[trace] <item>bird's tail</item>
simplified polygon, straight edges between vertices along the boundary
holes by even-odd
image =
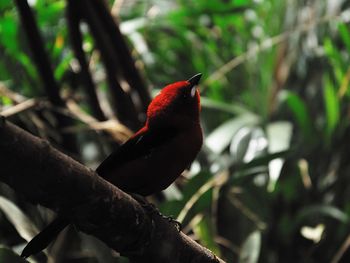
[[[57,236],[64,228],[70,224],[69,220],[61,217],[57,217],[47,226],[37,235],[29,242],[23,250],[21,254],[21,257],[26,258],[30,256],[38,253],[47,247]]]

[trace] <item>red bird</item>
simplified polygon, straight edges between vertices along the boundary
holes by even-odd
[[[197,74],[186,81],[182,81],[171,84],[162,89],[159,95],[154,98],[148,107],[146,124],[141,129],[117,150],[104,160],[96,170],[99,175],[125,192],[146,196],[159,192],[167,188],[193,161],[201,148],[203,139],[199,116],[200,112],[200,98],[197,86],[202,74]],[[58,217],[27,244],[21,255],[25,258],[42,250],[71,222],[67,218]]]

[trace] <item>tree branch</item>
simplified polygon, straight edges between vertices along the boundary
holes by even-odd
[[[79,27],[81,18],[77,9],[75,5],[71,1],[67,1],[67,8],[66,14],[68,26],[68,31],[72,46],[75,56],[79,62],[80,66],[80,73],[88,100],[91,108],[95,116],[99,121],[103,121],[107,120],[100,106],[96,92],[95,85],[89,70],[89,68],[82,45],[83,45],[83,39],[82,34]]]
[[[42,39],[38,28],[33,14],[27,0],[24,1],[20,0],[15,1],[19,13],[22,25],[28,41],[28,44],[32,54],[31,54],[36,65],[40,76],[43,82],[45,90],[50,100],[54,105],[63,107],[64,103],[60,96],[58,86],[54,78],[51,65],[49,59],[45,50],[44,43]]]
[[[81,231],[93,235],[101,240],[113,249],[128,257],[134,262],[151,262],[155,263],[162,262],[176,263],[197,262],[223,262],[206,249],[198,244],[181,232],[179,233],[173,225],[158,215],[149,214],[142,206],[129,196],[97,175],[96,173],[53,148],[45,141],[30,134],[1,118],[0,123],[0,161],[2,169],[0,179],[30,200],[52,209],[71,220]]]
[[[119,55],[118,60],[125,77],[131,87],[137,90],[138,93],[142,102],[142,106],[145,113],[147,111],[147,107],[151,100],[150,95],[135,65],[133,58],[125,40],[119,29],[118,23],[114,20],[104,1],[98,0],[90,1],[99,17],[103,25],[106,32],[106,36],[109,37],[114,49]]]
[[[133,102],[129,92],[125,92],[122,87],[119,79],[121,75],[121,73],[117,63],[118,58],[113,47],[114,43],[110,41],[107,35],[104,31],[104,26],[97,15],[91,1],[78,1],[70,0],[71,4],[74,4],[78,10],[80,10],[82,16],[88,25],[95,42],[95,44],[101,54],[102,61],[105,67],[107,80],[112,101],[115,105],[116,114],[119,120],[130,128],[136,130],[140,128],[141,124],[138,117],[138,113]]]
[[[21,25],[27,38],[28,43],[34,63],[35,63],[40,77],[44,85],[44,88],[47,95],[52,104],[59,107],[64,107],[65,103],[60,96],[59,87],[55,79],[50,61],[45,49],[44,43],[35,20],[35,18],[29,5],[27,0],[15,0],[16,5],[18,10],[21,21]],[[75,140],[74,136],[65,134],[61,134],[63,140],[62,144],[64,148],[72,153],[76,153],[77,151]],[[61,129],[67,126],[72,126],[72,121],[68,118],[59,114],[54,114],[58,122],[58,128]]]

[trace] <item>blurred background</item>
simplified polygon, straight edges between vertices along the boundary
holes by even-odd
[[[172,216],[182,223],[184,232],[229,262],[261,263],[298,262],[350,262],[350,89],[350,2],[346,0],[196,0],[125,0],[105,1],[1,0],[0,5],[0,114],[33,134],[49,140],[56,147],[93,169],[143,124],[148,102],[164,85],[186,79],[199,72],[203,73],[200,87],[202,107],[201,121],[206,141],[197,159],[188,171],[163,193],[151,198],[163,213]],[[54,217],[54,212],[31,204],[4,184],[0,184],[0,262],[24,262],[16,256],[28,241]],[[73,227],[60,235],[44,254],[31,258],[31,262],[128,262],[94,238],[77,232]]]

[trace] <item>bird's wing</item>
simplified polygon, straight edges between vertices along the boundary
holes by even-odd
[[[154,148],[163,144],[170,140],[175,136],[176,132],[173,128],[164,128],[153,131],[143,128],[132,137],[119,148],[105,159],[99,166],[95,171],[102,177],[109,172],[124,164],[141,157],[146,156],[150,154]]]

